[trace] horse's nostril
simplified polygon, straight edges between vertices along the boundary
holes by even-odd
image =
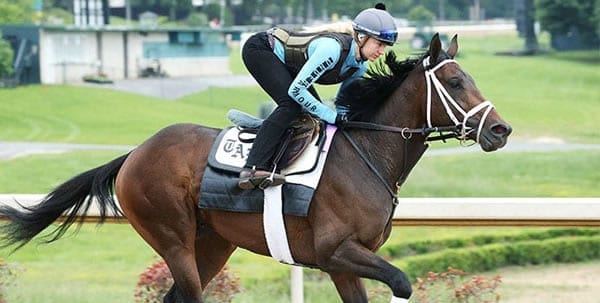
[[[492,133],[497,136],[502,137],[508,136],[511,132],[512,130],[510,126],[505,124],[498,123],[493,125],[492,124],[491,129]]]

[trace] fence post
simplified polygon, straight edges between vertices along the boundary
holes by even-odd
[[[291,266],[291,283],[290,287],[291,291],[291,303],[304,303],[303,288],[303,268],[299,266]]]

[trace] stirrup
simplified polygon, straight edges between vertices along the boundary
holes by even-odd
[[[254,171],[249,177],[242,179],[238,182],[238,187],[242,189],[251,189],[258,188],[263,190],[270,186],[275,186],[280,185],[285,183],[285,177],[279,174],[276,174],[274,170],[270,175],[256,176],[254,175]]]

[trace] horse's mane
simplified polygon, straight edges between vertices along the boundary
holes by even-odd
[[[351,120],[357,120],[368,121],[374,114],[385,102],[388,98],[404,80],[426,54],[421,55],[417,58],[408,58],[403,61],[398,61],[395,53],[390,50],[386,55],[384,60],[380,60],[371,66],[365,75],[361,78],[351,83],[341,91],[339,97],[336,101],[336,105],[340,105],[349,109],[348,115]]]

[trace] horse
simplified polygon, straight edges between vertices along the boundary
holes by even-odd
[[[285,215],[284,219],[291,253],[299,264],[316,268],[327,273],[333,282],[342,301],[348,303],[368,301],[362,278],[377,280],[386,284],[393,294],[392,302],[408,302],[412,289],[408,275],[375,253],[390,236],[392,216],[398,201],[397,192],[412,168],[423,154],[429,140],[455,138],[464,143],[478,142],[483,151],[490,152],[504,147],[512,129],[499,115],[491,103],[483,98],[474,81],[454,59],[458,50],[457,35],[453,38],[447,50],[442,50],[439,35],[435,35],[424,55],[400,61],[389,51],[382,63],[365,77],[349,87],[344,101],[350,108],[350,121],[342,125],[333,139],[320,181],[306,217]],[[195,124],[175,124],[162,129],[133,150],[101,166],[88,170],[58,186],[34,207],[0,205],[0,216],[9,219],[2,227],[4,246],[22,247],[57,220],[62,220],[44,239],[48,242],[58,240],[74,222],[81,224],[91,203],[98,203],[101,223],[112,214],[122,213],[137,232],[166,261],[175,282],[164,298],[164,302],[203,303],[202,290],[224,266],[233,252],[239,247],[261,255],[270,256],[264,232],[261,214],[202,209],[198,207],[201,183],[210,150],[220,130]]]

